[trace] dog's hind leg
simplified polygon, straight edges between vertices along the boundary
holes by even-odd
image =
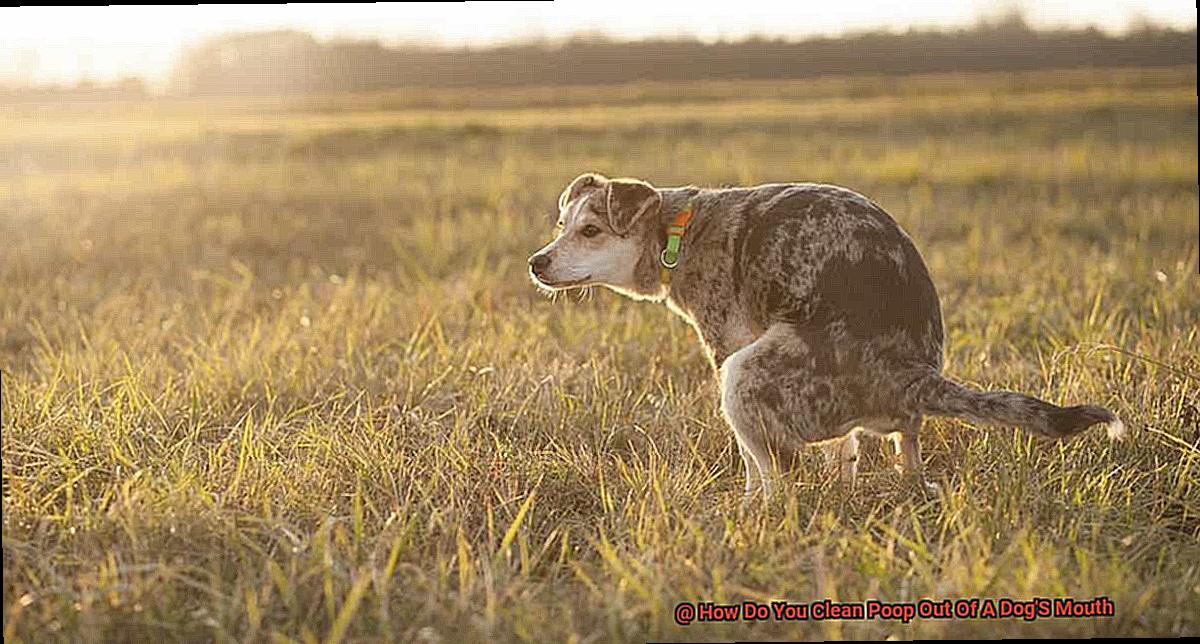
[[[922,419],[918,417],[907,422],[895,433],[891,435],[899,460],[896,468],[906,479],[920,485],[924,491],[936,494],[939,490],[939,486],[930,482],[925,478],[919,437],[919,431],[922,424]]]
[[[842,439],[838,441],[824,444],[821,447],[828,467],[839,476],[841,483],[849,489],[853,489],[857,477],[859,445],[858,430],[852,430]]]

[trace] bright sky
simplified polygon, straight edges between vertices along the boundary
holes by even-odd
[[[103,81],[133,74],[160,83],[183,47],[221,33],[282,28],[302,29],[322,38],[365,37],[392,43],[415,40],[479,44],[532,36],[558,37],[576,32],[598,30],[620,38],[692,35],[708,40],[740,38],[752,34],[799,37],[876,28],[902,29],[911,26],[969,26],[980,14],[995,15],[998,7],[1021,7],[1027,19],[1036,26],[1079,26],[1093,24],[1108,31],[1122,31],[1134,18],[1182,28],[1196,27],[1196,10],[1191,0],[881,0],[837,0],[827,3],[780,0],[741,0],[718,2],[707,0],[557,0],[550,2],[385,3],[354,5],[221,5],[161,7],[25,7],[0,9],[0,81],[63,82],[85,77]]]

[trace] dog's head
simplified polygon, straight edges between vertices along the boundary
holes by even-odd
[[[661,233],[658,224],[662,198],[658,191],[648,183],[633,179],[610,179],[598,174],[590,173],[579,176],[562,193],[558,201],[557,238],[529,258],[530,275],[538,286],[552,291],[601,284],[631,296],[651,297],[656,284],[647,284],[647,257],[653,262],[655,241]]]

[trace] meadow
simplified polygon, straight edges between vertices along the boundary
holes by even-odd
[[[3,629],[5,641],[633,641],[659,639],[875,638],[1200,635],[1200,311],[1196,67],[489,90],[427,90],[319,97],[0,105],[0,417],[3,469]],[[812,459],[771,502],[742,507],[740,457],[717,407],[716,382],[691,329],[661,306],[627,301],[603,289],[549,299],[529,284],[525,258],[551,237],[558,191],[587,170],[670,185],[818,181],[850,186],[880,202],[913,236],[940,291],[947,330],[946,373],[973,386],[1024,390],[1055,402],[1107,404],[1132,428],[1129,441],[1111,444],[1097,431],[1066,443],[1045,443],[1013,428],[981,429],[956,420],[927,420],[923,433],[926,467],[942,494],[918,495],[892,472],[890,446],[866,440],[859,487],[850,495]],[[1115,617],[970,620],[830,620],[676,625],[677,602],[840,601],[1104,596],[1115,604]]]

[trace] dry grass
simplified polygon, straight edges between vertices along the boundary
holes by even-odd
[[[693,638],[1184,635],[1200,633],[1200,365],[1195,68],[1188,69],[730,84],[510,91],[487,100],[454,93],[329,98],[303,102],[0,107],[0,368],[2,372],[4,640],[623,640]],[[953,421],[927,423],[926,465],[945,493],[929,502],[898,486],[882,446],[868,442],[861,493],[849,498],[812,466],[771,507],[740,510],[740,460],[716,408],[715,385],[690,330],[661,307],[627,302],[608,292],[548,301],[528,285],[523,262],[549,236],[556,193],[581,170],[641,176],[661,185],[813,180],[848,184],[884,204],[916,238],[942,294],[948,329],[948,372],[969,383],[1026,390],[1055,401],[1107,403],[1134,429],[1132,442],[1110,445],[1099,434],[1052,446],[1012,429],[984,431]],[[1104,595],[1117,603],[1115,619],[851,621],[675,626],[676,601],[969,598]]]

